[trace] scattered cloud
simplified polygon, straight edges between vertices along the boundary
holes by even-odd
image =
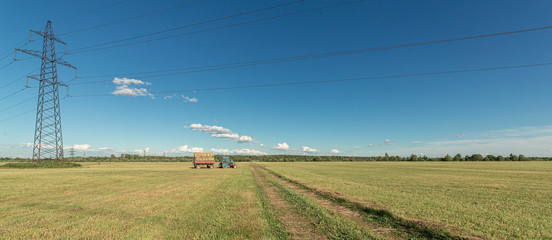
[[[290,148],[288,144],[284,142],[282,143],[278,143],[277,146],[273,147],[273,149],[277,150],[286,151],[290,150]]]
[[[307,146],[303,146],[302,149],[303,152],[309,152],[311,153],[320,152],[316,149],[314,149]]]
[[[114,80],[112,82],[118,85],[150,85],[152,84],[148,82],[144,82],[140,80],[135,79],[121,78],[114,78]]]
[[[149,91],[145,88],[138,88],[131,85],[143,85],[148,86],[152,83],[140,81],[142,80],[123,78],[113,78],[115,79],[111,82],[119,86],[116,86],[116,90],[112,92],[113,95],[126,96],[148,96],[154,99],[154,95],[148,92]]]
[[[234,140],[239,143],[253,143],[254,141],[253,137],[242,135],[244,136],[240,136],[239,134],[233,132],[229,129],[219,126],[214,126],[204,125],[197,123],[195,123],[184,127],[194,130],[194,131],[205,132],[212,134],[211,137],[216,138],[223,138],[230,139]]]
[[[185,102],[197,103],[198,101],[198,99],[194,97],[191,98],[183,95],[180,96],[184,99],[185,99]]]
[[[233,150],[225,149],[219,149],[211,148],[210,150],[215,153],[220,154],[233,154],[252,155],[266,155],[267,153],[252,149],[237,149]]]
[[[394,143],[394,142],[388,139],[386,139],[383,141],[383,145],[393,145]]]
[[[334,154],[338,154],[342,153],[342,152],[336,149],[332,149],[330,152]]]
[[[195,131],[206,132],[212,134],[232,133],[232,131],[223,127],[219,126],[215,126],[203,125],[198,123],[194,123],[189,126],[186,127],[189,128],[190,128]]]
[[[460,134],[456,135],[457,138],[461,138],[467,136],[464,134]]]
[[[178,99],[180,98],[184,99],[184,102],[197,103],[198,101],[198,99],[194,97],[190,97],[183,95],[179,95],[173,94],[175,95],[168,95],[163,98],[164,100],[171,99]]]
[[[413,141],[410,143],[415,144],[420,144],[423,142],[421,141]]]
[[[80,144],[82,145],[77,144],[75,145],[74,145],[66,147],[67,148],[71,149],[72,148],[77,151],[80,151],[91,150],[91,145],[89,144]]]
[[[185,145],[178,147],[178,149],[174,148],[169,151],[169,152],[174,153],[188,153],[199,152],[203,152],[203,148],[197,147],[189,147],[188,145]]]
[[[252,138],[249,136],[240,136],[237,140],[238,143],[250,143],[254,141],[253,138]]]
[[[360,146],[352,146],[349,148],[356,149],[360,149]]]
[[[239,139],[239,135],[235,133],[223,133],[219,134],[216,134],[210,135],[215,138],[220,138],[235,139]]]
[[[368,147],[371,148],[373,147],[373,144],[369,144]]]

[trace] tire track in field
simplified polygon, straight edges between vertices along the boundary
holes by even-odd
[[[255,165],[261,171],[285,186],[313,200],[319,204],[324,206],[356,222],[360,221],[362,226],[376,233],[382,237],[388,239],[419,239],[458,239],[477,240],[485,238],[479,236],[467,235],[455,229],[451,229],[441,226],[433,225],[422,220],[407,220],[399,217],[387,210],[375,208],[371,206],[365,206],[360,203],[350,201],[331,192],[321,191],[309,187],[292,179],[289,179],[261,166]],[[448,230],[453,231],[452,235]]]
[[[274,175],[265,169],[259,166],[260,171],[263,171],[268,176],[272,179],[296,192],[305,196],[316,202],[318,204],[325,207],[334,212],[339,214],[344,217],[349,219],[371,232],[382,238],[387,239],[404,239],[395,229],[387,227],[382,227],[374,223],[365,221],[365,220],[361,213],[355,211],[324,198],[322,198],[315,194],[315,193],[299,187],[292,183],[285,181]]]
[[[283,199],[281,195],[278,192],[277,188],[269,183],[252,167],[249,167],[253,173],[257,183],[259,184],[268,198],[267,201],[272,206],[271,209],[290,235],[292,239],[327,239],[326,237],[316,233],[314,227],[307,218],[299,214],[290,203]]]

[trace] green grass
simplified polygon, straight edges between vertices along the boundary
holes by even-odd
[[[19,169],[26,168],[71,168],[80,167],[83,165],[76,163],[64,161],[44,161],[42,162],[24,162],[8,163],[1,165],[0,164],[0,168],[21,168]]]
[[[422,219],[427,223],[450,227],[472,235],[495,239],[518,238],[531,239],[548,238],[552,237],[552,173],[552,162],[375,162],[359,162],[353,163],[331,162],[329,163],[257,163],[283,176],[300,182],[319,191],[338,192],[342,198],[357,202],[361,202],[368,206],[375,204],[401,218],[414,221]]]
[[[377,238],[362,228],[348,220],[346,220],[324,207],[319,205],[312,200],[302,195],[297,193],[269,178],[265,173],[260,173],[267,181],[277,187],[285,200],[291,203],[300,214],[310,219],[315,226],[317,231],[321,234],[326,236],[330,239],[377,239]]]
[[[71,238],[82,239],[98,238],[155,239],[253,239],[266,238],[257,194],[258,190],[251,171],[245,167],[234,169],[192,169],[190,163],[103,163],[99,165],[95,163],[84,163],[82,168],[56,169],[0,169],[0,238],[6,239]]]

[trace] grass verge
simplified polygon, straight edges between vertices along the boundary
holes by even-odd
[[[76,163],[64,161],[44,161],[42,162],[23,162],[11,163],[7,163],[3,165],[0,165],[0,168],[15,168],[19,169],[30,168],[71,168],[80,167],[83,165]]]

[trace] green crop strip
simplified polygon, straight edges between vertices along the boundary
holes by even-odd
[[[312,220],[312,224],[315,225],[316,231],[327,236],[329,239],[379,239],[367,231],[358,226],[354,223],[343,219],[335,213],[319,205],[310,199],[287,188],[281,184],[269,178],[263,171],[259,173],[271,184],[277,187],[281,194],[283,199],[295,206],[295,209]]]
[[[356,202],[352,202],[348,199],[336,196],[330,193],[322,192],[293,180],[286,177],[271,170],[261,167],[263,169],[281,179],[294,184],[299,187],[312,192],[323,198],[339,204],[350,209],[361,213],[368,221],[376,223],[382,226],[389,227],[404,231],[407,235],[404,237],[411,238],[449,239],[463,239],[465,238],[453,235],[441,228],[437,229],[430,228],[421,224],[401,218],[387,210],[368,207]]]

